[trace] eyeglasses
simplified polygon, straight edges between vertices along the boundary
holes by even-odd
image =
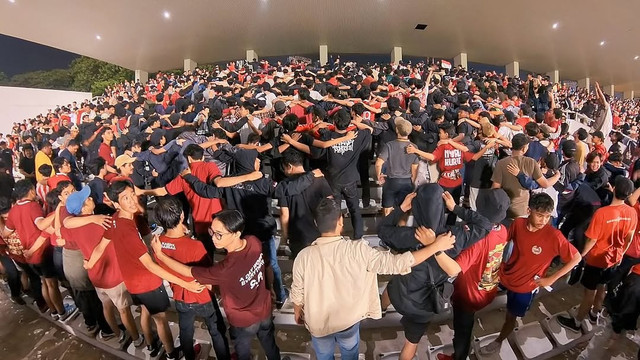
[[[230,234],[231,233],[226,233],[216,232],[210,228],[209,227],[208,232],[211,237],[215,237],[217,240],[221,240],[224,235]]]

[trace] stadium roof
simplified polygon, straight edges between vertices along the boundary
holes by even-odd
[[[460,52],[467,52],[469,61],[498,65],[519,61],[521,69],[539,72],[559,70],[561,79],[579,79],[588,77],[603,84],[614,84],[617,91],[640,89],[640,45],[636,37],[640,32],[640,24],[635,18],[640,11],[640,2],[636,0],[603,1],[599,0],[564,1],[553,0],[523,1],[503,0],[481,1],[457,0],[230,0],[222,1],[200,0],[171,1],[165,0],[47,0],[0,0],[0,33],[99,59],[133,69],[152,71],[182,67],[184,59],[189,58],[199,63],[245,58],[245,51],[252,48],[260,56],[308,54],[318,53],[318,45],[327,44],[330,53],[390,53],[394,46],[402,46],[404,55],[452,58]],[[414,29],[417,24],[428,24],[424,31]]]

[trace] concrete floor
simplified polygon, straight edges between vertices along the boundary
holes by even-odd
[[[62,330],[29,308],[12,304],[6,293],[0,290],[0,341],[0,359],[12,360],[16,359],[29,360],[33,359],[42,360],[114,360],[118,358],[92,346]]]

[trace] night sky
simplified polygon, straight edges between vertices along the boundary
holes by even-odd
[[[35,43],[4,35],[0,34],[0,72],[4,72],[8,76],[31,71],[42,70],[47,70],[61,68],[67,68],[71,61],[79,56],[79,55]]]

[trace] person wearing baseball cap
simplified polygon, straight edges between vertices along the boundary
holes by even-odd
[[[127,154],[122,154],[116,158],[115,163],[115,167],[119,175],[111,179],[109,183],[112,183],[119,180],[127,180],[131,181],[131,177],[134,172],[134,168],[133,163],[138,159],[135,157],[133,157]]]

